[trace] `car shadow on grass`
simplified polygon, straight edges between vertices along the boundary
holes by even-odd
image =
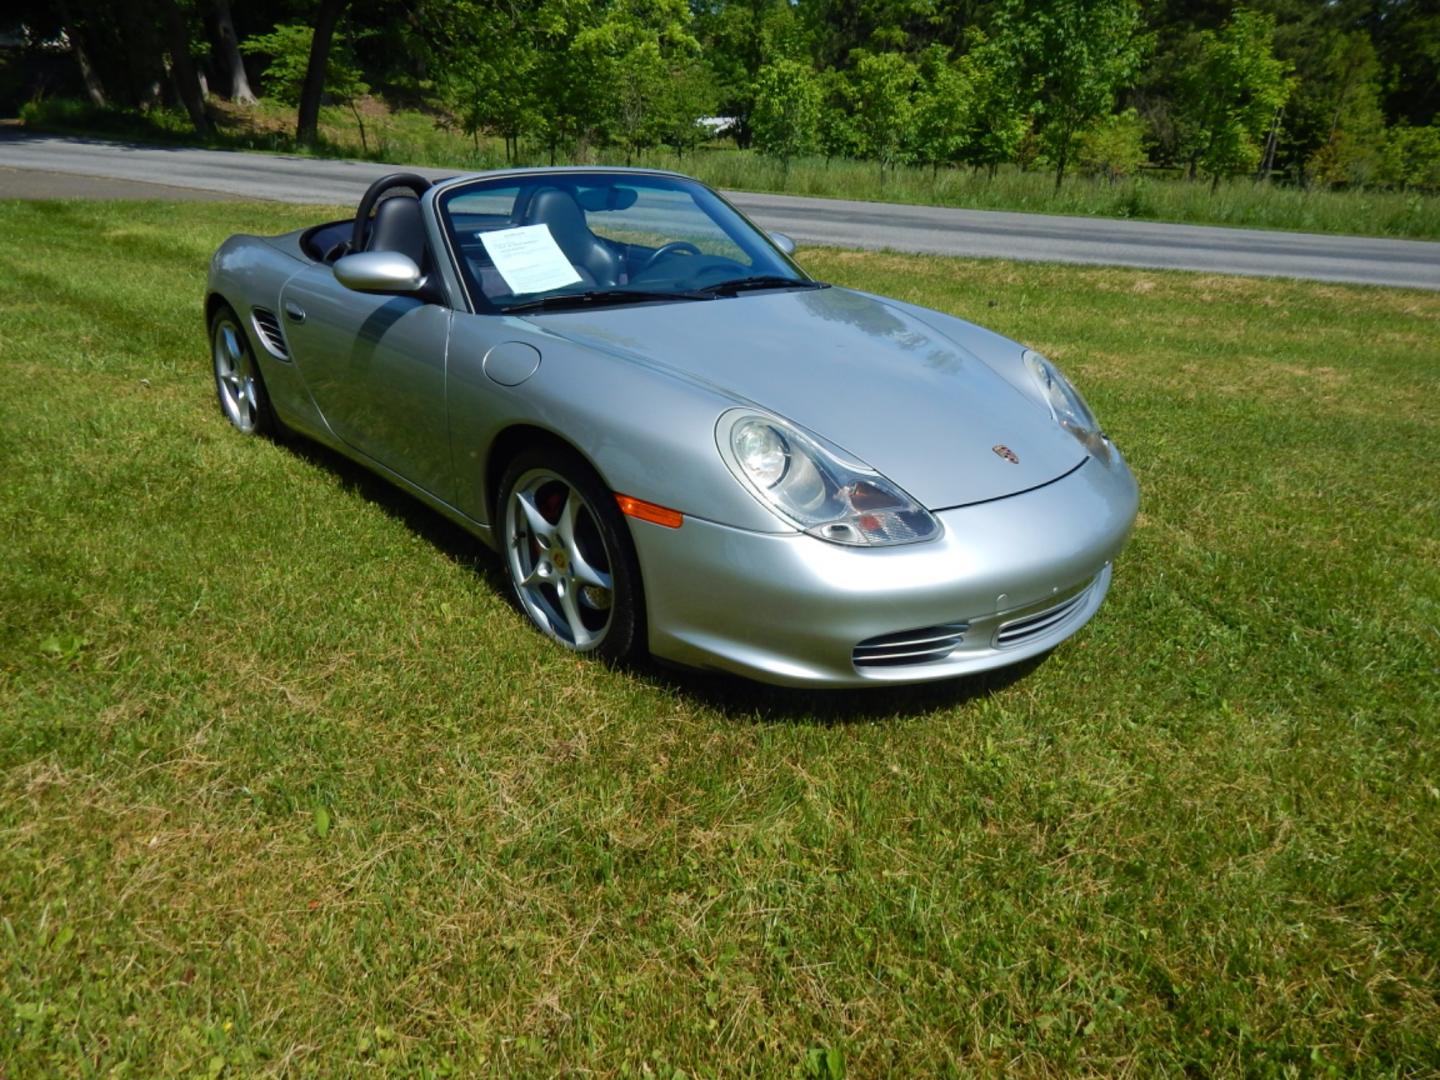
[[[508,581],[499,557],[477,537],[439,512],[342,454],[303,436],[295,435],[279,441],[283,448],[335,477],[345,491],[358,495],[399,521],[450,560],[471,570],[498,592],[509,596]]]
[[[767,685],[730,674],[690,669],[653,662],[638,674],[649,681],[678,692],[734,720],[762,723],[806,723],[829,725],[882,722],[961,708],[997,694],[1034,672],[1050,656],[1048,652],[998,670],[927,683],[830,690],[794,688]]]
[[[686,668],[650,659],[631,666],[628,673],[664,692],[679,693],[737,722],[837,724],[881,722],[966,706],[1000,692],[1034,672],[1050,654],[1045,653],[1002,669],[938,682],[832,690],[801,689],[767,685],[732,674]],[[521,614],[499,556],[463,527],[344,455],[310,439],[297,437],[284,440],[284,448],[338,478],[344,490],[358,495],[398,520],[452,561],[471,570]]]

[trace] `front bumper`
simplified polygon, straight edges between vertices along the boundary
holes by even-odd
[[[1110,585],[1112,560],[1123,547],[1138,509],[1138,487],[1121,457],[1115,452],[1109,465],[1092,458],[1072,474],[1030,492],[937,514],[945,530],[939,539],[915,545],[870,549],[838,546],[798,533],[755,533],[688,517],[678,530],[630,520],[645,581],[651,653],[688,666],[725,670],[776,685],[842,687],[932,681],[1005,666],[1053,648],[1080,628],[1098,608]],[[960,640],[943,656],[924,655],[929,645],[895,650],[878,666],[867,662],[878,647],[870,644],[856,664],[856,646],[877,638],[935,639],[941,629]]]

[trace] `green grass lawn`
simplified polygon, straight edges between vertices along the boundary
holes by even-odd
[[[1150,173],[1114,182],[1073,173],[1056,192],[1051,169],[1003,167],[996,176],[967,168],[901,167],[882,173],[874,162],[816,158],[797,159],[787,171],[780,163],[721,140],[681,157],[663,147],[634,157],[633,164],[684,172],[713,186],[737,190],[1007,211],[1153,220],[1240,227],[1440,240],[1440,194],[1414,191],[1305,189],[1280,182],[1256,183],[1247,177],[1227,178],[1213,190],[1209,180],[1187,181]],[[321,109],[318,146],[300,152],[470,171],[507,167],[501,139],[467,136],[430,113],[390,108],[378,99],[365,99],[363,142],[354,112],[332,105]],[[48,99],[25,106],[26,125],[40,131],[74,131],[113,137],[190,144],[198,141],[187,117],[178,108],[149,111],[98,110],[84,101]],[[249,109],[213,102],[218,131],[208,145],[294,153],[294,109],[266,100]],[[590,147],[558,163],[631,164],[623,150]],[[518,164],[549,164],[546,146],[522,139]]]
[[[721,677],[607,670],[548,645],[506,601],[497,564],[476,541],[326,451],[238,438],[216,413],[199,310],[208,253],[231,231],[277,231],[314,219],[315,210],[231,204],[0,204],[0,1076],[386,1075],[802,1076],[1055,1075],[1434,1076],[1440,1058],[1440,294],[1152,272],[802,250],[814,274],[971,316],[1053,355],[1085,390],[1142,483],[1143,511],[1105,607],[1079,636],[1020,674],[911,691],[823,695],[770,690]]]

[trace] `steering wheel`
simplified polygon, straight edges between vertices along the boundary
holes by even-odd
[[[433,185],[429,180],[417,174],[401,172],[387,175],[376,180],[368,188],[360,201],[354,222],[348,253],[354,253],[364,251],[372,211],[382,195],[393,187],[406,187],[419,197]]]
[[[636,274],[643,274],[663,258],[673,254],[684,253],[688,255],[701,255],[700,251],[694,244],[683,241],[675,241],[664,244],[654,252]]]

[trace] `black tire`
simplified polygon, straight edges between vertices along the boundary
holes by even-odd
[[[629,528],[611,492],[592,468],[572,450],[549,445],[522,450],[508,465],[501,480],[495,515],[502,558],[516,603],[541,632],[564,647],[616,664],[634,663],[645,655],[647,643],[644,598],[640,570]],[[517,491],[553,530],[548,536],[532,527],[533,520],[516,500]],[[563,538],[562,520],[576,495],[580,499],[570,530],[573,546]],[[611,582],[608,590],[582,580],[582,574],[596,572]],[[573,599],[568,607],[563,599],[567,592]]]
[[[212,315],[209,327],[209,340],[216,397],[222,415],[241,434],[281,437],[285,431],[275,413],[267,392],[251,338],[243,322],[228,304],[221,304]]]

